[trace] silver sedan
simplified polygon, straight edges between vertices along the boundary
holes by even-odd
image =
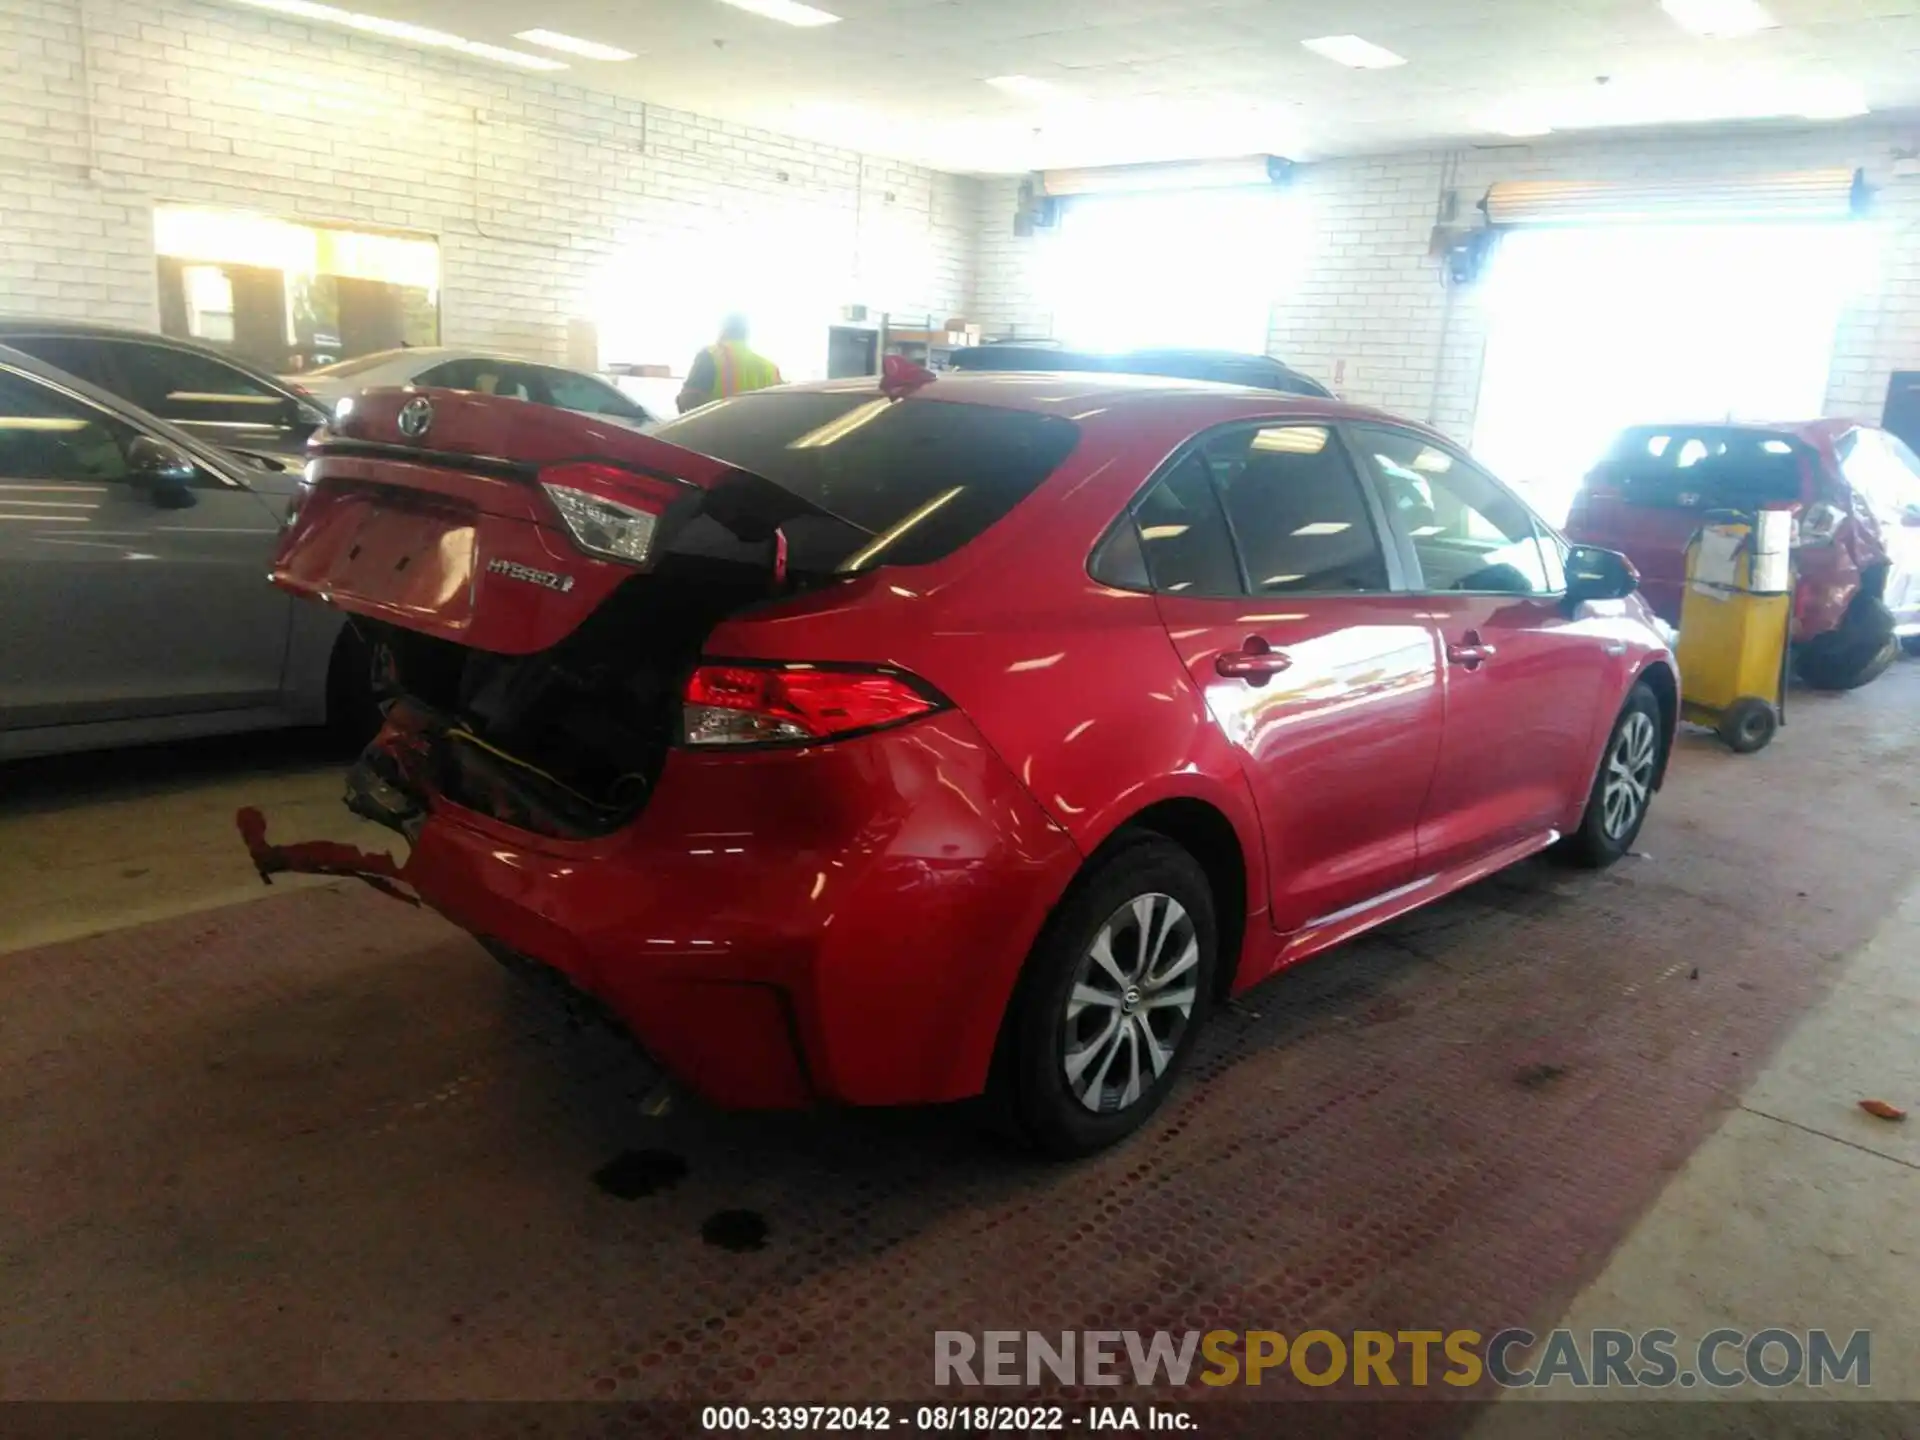
[[[374,718],[370,665],[357,635],[332,611],[295,600],[265,582],[279,532],[301,475],[269,458],[251,459],[208,447],[163,421],[24,353],[0,347],[0,698],[0,758],[202,736],[278,726],[329,723],[357,732]]]

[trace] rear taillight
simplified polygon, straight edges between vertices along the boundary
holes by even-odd
[[[1792,532],[1791,544],[1795,546],[1824,545],[1833,543],[1842,516],[1839,509],[1823,501],[1817,501],[1798,511]]]
[[[692,486],[601,464],[580,462],[553,466],[540,471],[539,481],[576,545],[585,552],[631,564],[644,564],[649,558],[661,518],[672,504],[690,494]]]
[[[739,663],[702,665],[689,677],[683,697],[682,741],[688,746],[805,745],[902,724],[947,707],[945,701],[917,678],[889,669]]]

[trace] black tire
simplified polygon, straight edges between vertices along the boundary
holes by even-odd
[[[1793,664],[1801,680],[1816,690],[1842,692],[1862,687],[1878,677],[1896,660],[1900,650],[1891,613],[1879,599],[1862,593],[1850,605],[1839,626],[1796,647]]]
[[[1144,833],[1122,841],[1091,862],[1048,921],[1027,960],[1004,1023],[988,1097],[1004,1128],[1031,1148],[1061,1159],[1086,1155],[1113,1145],[1139,1127],[1161,1104],[1189,1054],[1209,1005],[1218,971],[1218,932],[1212,890],[1201,866],[1185,849],[1159,836]],[[1138,984],[1139,952],[1132,943],[1142,930],[1127,911],[1144,898],[1160,947],[1145,958],[1151,972],[1172,973],[1161,995],[1175,997],[1192,985],[1191,1010],[1180,1017],[1177,999],[1151,1005],[1156,986]],[[1108,950],[1132,979],[1124,986],[1113,972],[1098,972],[1091,951],[1104,930],[1109,936]],[[1079,1073],[1090,1106],[1068,1076],[1070,1026],[1085,1038],[1074,1054],[1093,1052]],[[1085,1005],[1068,1014],[1077,982],[1116,995],[1114,1006]],[[1159,1070],[1137,1026],[1150,1025],[1154,1046],[1168,1057]],[[1191,962],[1172,970],[1185,950],[1188,937],[1197,953]],[[1136,1072],[1141,1079],[1137,1097],[1126,1101],[1126,1090]],[[1161,902],[1171,900],[1184,915],[1184,922]],[[1113,1032],[1099,1021],[1111,1012]]]
[[[1744,697],[1733,704],[1723,715],[1716,732],[1725,744],[1736,753],[1747,754],[1756,752],[1766,747],[1774,737],[1778,727],[1778,713],[1772,704],[1756,697]]]
[[[1631,850],[1650,808],[1653,776],[1658,774],[1666,739],[1657,698],[1644,682],[1637,682],[1630,692],[1604,747],[1580,824],[1559,846],[1557,852],[1572,863],[1595,870],[1609,866]],[[1617,759],[1639,776],[1644,760],[1644,793],[1626,824],[1616,824],[1617,815],[1610,810],[1609,780],[1613,778]],[[1650,729],[1653,747],[1650,758],[1641,755],[1638,747],[1642,720]]]
[[[326,727],[329,737],[343,749],[357,752],[376,736],[383,722],[375,679],[375,658],[372,648],[351,622],[340,630],[328,669]]]

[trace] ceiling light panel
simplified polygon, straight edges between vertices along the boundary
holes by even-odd
[[[1381,69],[1394,67],[1407,63],[1404,57],[1355,35],[1336,35],[1301,41],[1305,48],[1335,62],[1357,69]]]
[[[809,28],[838,23],[842,17],[795,0],[721,0],[725,4],[750,13],[796,27]]]
[[[622,62],[637,59],[636,53],[616,47],[550,30],[536,28],[516,33],[515,38],[545,48],[587,59],[610,62]]]
[[[1778,27],[1778,23],[1757,0],[1661,0],[1662,7],[1674,22],[1694,34],[1714,38],[1735,38]]]
[[[1016,74],[988,78],[984,83],[1011,95],[1024,99],[1039,101],[1055,99],[1061,95],[1060,88],[1052,83],[1029,76]]]
[[[324,24],[331,24],[391,39],[446,50],[497,63],[535,71],[557,71],[569,68],[564,61],[471,40],[451,33],[390,18],[349,11],[310,0],[240,0],[250,7]]]

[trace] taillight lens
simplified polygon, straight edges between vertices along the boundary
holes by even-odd
[[[773,745],[810,744],[905,723],[944,708],[946,702],[916,678],[887,669],[822,668],[804,665],[711,664],[698,667],[689,679],[683,697],[682,742],[690,746]]]
[[[673,503],[689,494],[690,486],[605,465],[578,463],[549,467],[540,473],[540,482],[576,545],[585,552],[631,564],[644,564],[650,557],[661,518]]]

